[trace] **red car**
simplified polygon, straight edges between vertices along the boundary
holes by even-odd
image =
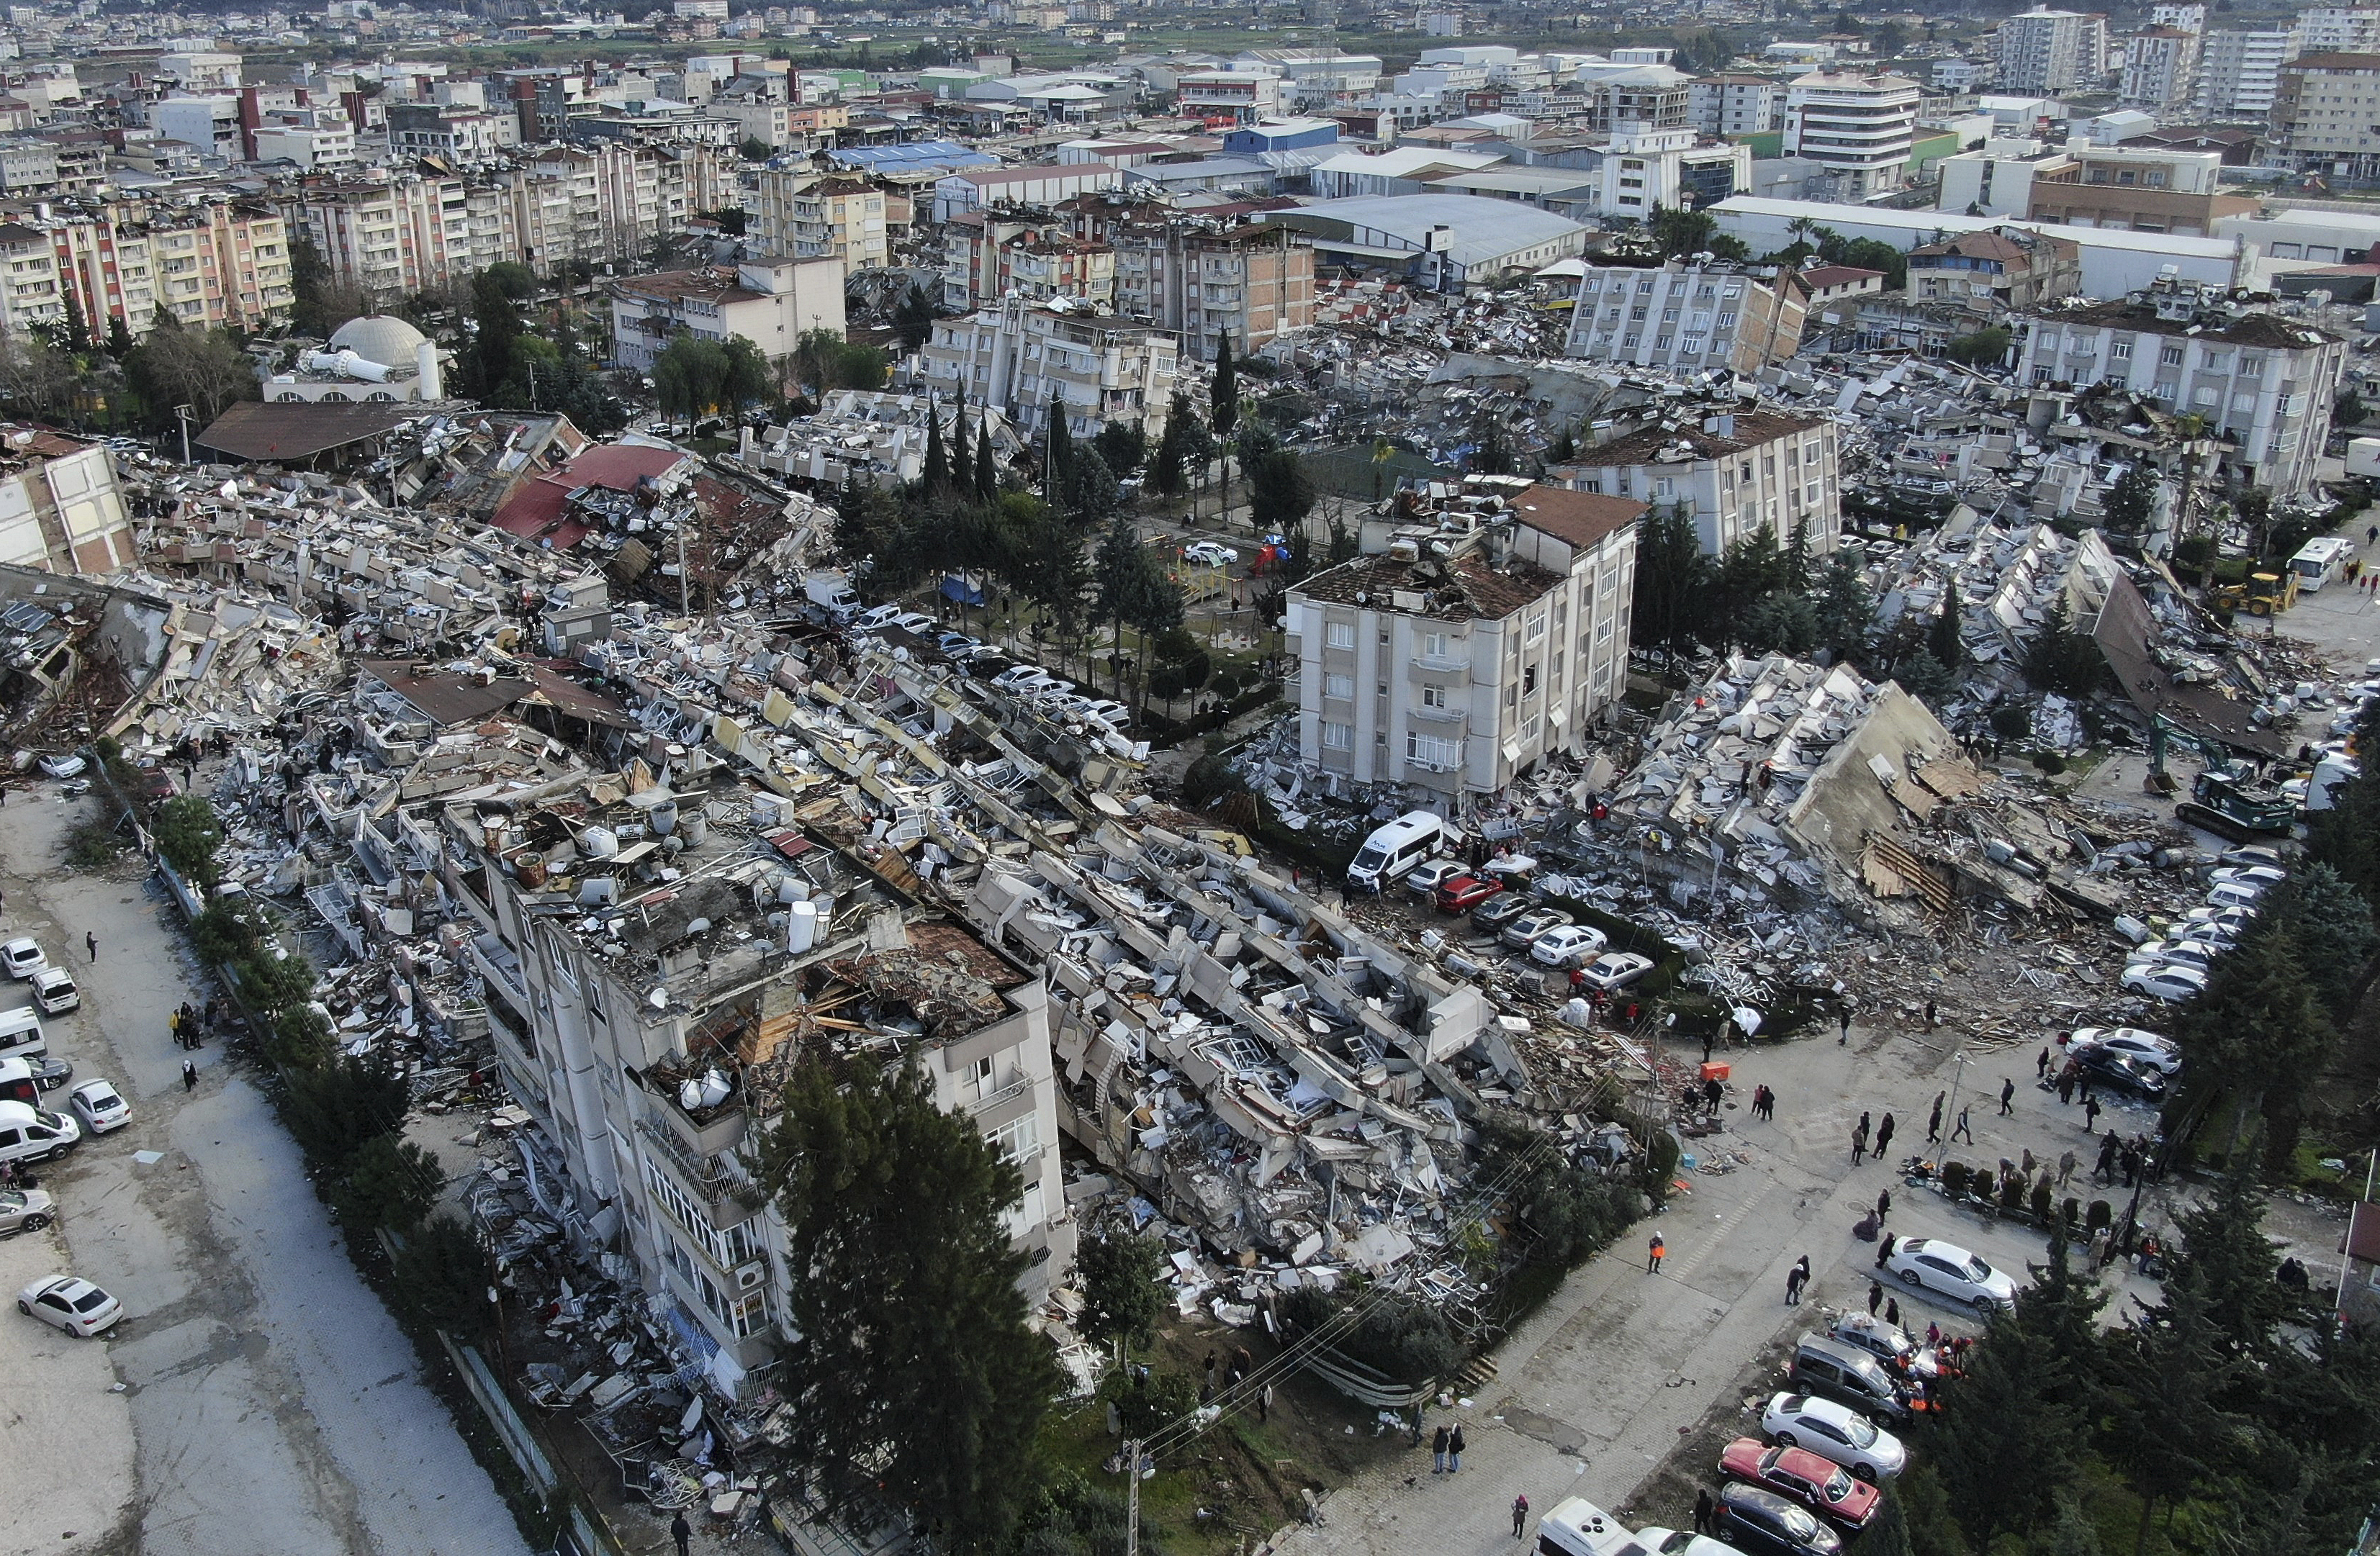
[[[1440,911],[1451,914],[1466,912],[1507,889],[1505,883],[1494,877],[1462,874],[1451,879],[1439,887],[1435,893],[1435,904]]]
[[[1723,1474],[1783,1495],[1851,1531],[1862,1530],[1875,1515],[1881,1496],[1877,1489],[1852,1477],[1848,1471],[1805,1449],[1767,1445],[1751,1437],[1736,1439],[1723,1452],[1718,1465]]]

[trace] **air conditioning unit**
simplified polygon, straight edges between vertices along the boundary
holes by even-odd
[[[766,1284],[768,1277],[768,1266],[765,1260],[756,1260],[735,1268],[734,1274],[738,1293],[747,1293],[758,1289]]]

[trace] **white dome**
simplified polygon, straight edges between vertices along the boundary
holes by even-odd
[[[350,348],[364,359],[390,368],[413,368],[417,364],[417,351],[426,338],[410,324],[395,317],[376,315],[352,319],[333,333],[328,344],[331,352]]]

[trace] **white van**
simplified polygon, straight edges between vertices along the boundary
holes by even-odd
[[[2353,540],[2341,537],[2321,537],[2308,541],[2288,564],[2299,577],[2298,586],[2301,593],[2317,592],[2326,584],[2342,578],[2347,563],[2354,558],[2356,549]]]
[[[0,1057],[30,1057],[47,1054],[46,1035],[34,1010],[29,1007],[0,1012]]]
[[[1636,1534],[1620,1524],[1616,1518],[1583,1498],[1572,1497],[1561,1502],[1539,1517],[1536,1556],[1624,1556],[1636,1543]]]
[[[80,1126],[67,1115],[46,1111],[20,1102],[0,1102],[0,1163],[27,1163],[43,1161],[67,1154],[81,1139]]]
[[[1402,878],[1432,853],[1451,833],[1447,826],[1437,814],[1415,810],[1376,829],[1365,841],[1349,866],[1345,877],[1350,887],[1375,894]]]

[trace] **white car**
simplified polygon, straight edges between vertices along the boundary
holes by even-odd
[[[114,1297],[88,1281],[63,1274],[49,1277],[23,1289],[17,1302],[21,1313],[39,1318],[61,1329],[82,1337],[93,1337],[115,1324],[123,1316],[122,1305]]]
[[[858,615],[853,622],[854,629],[859,631],[872,631],[881,627],[901,614],[901,609],[896,604],[885,603],[868,609]]]
[[[1532,959],[1548,967],[1562,968],[1586,961],[1601,954],[1608,945],[1608,936],[1601,931],[1587,925],[1564,925],[1546,933],[1531,945],[1529,954]]]
[[[1914,1237],[1892,1237],[1881,1268],[1910,1286],[1930,1290],[1985,1312],[2011,1308],[2017,1296],[2013,1280],[1967,1249],[1944,1241]]]
[[[34,1001],[42,1012],[55,1015],[74,1009],[79,1006],[79,995],[71,974],[64,968],[45,967],[35,972],[31,980]]]
[[[93,1078],[78,1084],[68,1094],[69,1107],[88,1133],[94,1135],[104,1134],[129,1123],[128,1104],[109,1081]]]
[[[2126,1055],[2168,1076],[2180,1069],[2182,1058],[2179,1046],[2167,1037],[2144,1030],[2128,1027],[2079,1029],[2070,1035],[2066,1046],[2069,1054],[2079,1055],[2097,1047]]]
[[[990,677],[990,684],[1004,691],[1023,691],[1031,683],[1051,684],[1058,679],[1038,666],[1030,664],[1016,664]]]
[[[0,962],[12,979],[21,981],[32,978],[34,974],[49,965],[45,955],[36,941],[30,937],[18,937],[0,946]]]
[[[1113,730],[1121,731],[1127,728],[1131,720],[1131,710],[1126,705],[1112,699],[1094,699],[1088,701],[1083,711],[1086,717],[1102,723]]]
[[[2219,863],[2228,866],[2250,866],[2262,865],[2278,868],[2284,865],[2284,857],[2278,850],[2268,845],[2257,844],[2234,845],[2218,855]]]
[[[1761,1429],[1779,1445],[1803,1448],[1844,1468],[1873,1485],[1899,1475],[1907,1466],[1907,1451],[1899,1440],[1848,1406],[1812,1395],[1779,1393],[1769,1400],[1762,1414]]]
[[[2210,971],[2216,961],[2230,947],[2187,936],[2170,939],[2153,940],[2137,947],[2128,954],[2127,960],[2131,963],[2161,963],[2194,967],[2203,971]]]
[[[1440,886],[1464,873],[1466,866],[1460,862],[1450,860],[1429,860],[1416,866],[1405,878],[1405,887],[1411,894],[1427,899],[1432,897]]]
[[[2210,885],[2252,885],[2267,890],[2279,885],[2288,878],[2287,871],[2273,864],[2223,866],[2215,870],[2210,876]]]
[[[79,754],[67,753],[56,754],[46,754],[38,758],[38,766],[46,776],[62,780],[73,778],[82,774],[87,765],[85,759]]]
[[[2245,881],[2218,882],[2208,889],[2204,899],[2207,907],[2216,909],[2246,909],[2261,911],[2265,892],[2264,886]]]
[[[2224,939],[2237,941],[2253,926],[2257,916],[2253,909],[2202,907],[2190,910],[2173,928],[2173,938],[2207,940],[2211,943]]]
[[[2205,971],[2196,968],[2163,963],[2131,963],[2124,969],[2119,982],[2124,989],[2166,1001],[2180,1001],[2193,998],[2204,992],[2207,983]]]
[[[1581,970],[1581,976],[1586,986],[1608,992],[1622,988],[1639,980],[1654,969],[1653,959],[1635,953],[1609,952],[1598,957]]]
[[[1235,549],[1211,541],[1197,541],[1183,549],[1182,555],[1184,560],[1192,563],[1210,567],[1223,567],[1239,561],[1239,553]]]

